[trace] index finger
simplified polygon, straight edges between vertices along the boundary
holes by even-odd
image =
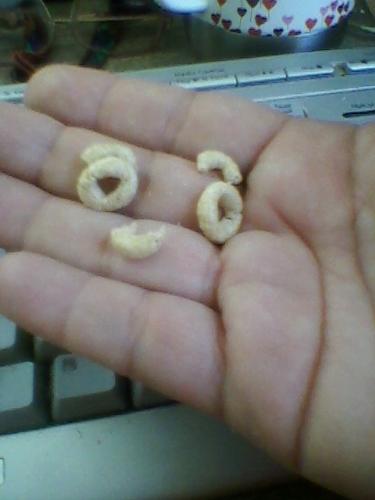
[[[224,96],[219,93],[194,93],[179,88],[154,84],[150,82],[119,78],[114,75],[99,71],[65,66],[50,66],[40,71],[32,78],[26,93],[26,104],[31,108],[50,115],[67,124],[96,130],[100,132],[144,148],[170,153],[193,160],[200,151],[207,149],[218,149],[233,157],[245,172],[281,127],[286,117],[269,109],[250,102],[231,97]]]

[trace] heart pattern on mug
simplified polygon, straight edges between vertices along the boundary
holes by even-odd
[[[336,0],[331,3],[331,9],[333,13],[336,9],[338,5],[338,0]]]
[[[305,25],[308,29],[311,32],[317,24],[318,21],[319,20],[310,18],[306,20]]]
[[[242,7],[241,7],[237,9],[237,12],[238,14],[241,18],[245,16],[247,12],[247,9]]]
[[[260,29],[251,28],[248,30],[248,34],[251,36],[261,36],[262,34],[262,30]]]
[[[267,10],[271,10],[277,3],[277,0],[263,0],[262,2],[264,6]]]
[[[230,29],[232,25],[232,21],[227,19],[223,19],[221,22],[223,27],[224,27],[225,30],[229,30]]]
[[[287,25],[289,28],[289,25],[293,22],[294,16],[291,15],[289,16],[284,15],[282,18],[283,23]]]
[[[262,25],[267,22],[268,18],[259,14],[258,13],[255,17],[255,20],[258,27]]]
[[[273,37],[296,36],[332,27],[345,19],[354,6],[354,0],[325,0],[325,4],[320,1],[315,9],[304,7],[301,12],[309,12],[310,16],[304,19],[298,9],[286,11],[282,0],[216,0],[217,9],[207,11],[204,15],[205,19],[213,25],[234,33],[247,33],[252,36]]]

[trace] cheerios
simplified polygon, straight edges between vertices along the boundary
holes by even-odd
[[[88,165],[96,161],[107,157],[112,156],[123,159],[126,163],[131,163],[134,167],[136,163],[136,159],[132,150],[128,147],[120,144],[112,143],[97,143],[91,145],[85,149],[81,155],[81,160]]]
[[[212,170],[220,170],[223,176],[223,180],[228,183],[236,185],[241,183],[243,179],[238,165],[234,161],[233,159],[223,153],[219,151],[212,150],[204,151],[197,156],[197,167],[199,172],[206,173]]]
[[[132,151],[127,147],[115,144],[96,144],[86,149],[82,154],[81,159],[89,165],[82,172],[77,183],[77,191],[80,199],[84,205],[95,210],[106,211],[115,211],[127,205],[133,200],[138,188],[138,178],[135,166],[136,162]],[[109,178],[113,178],[118,179],[118,186],[112,191],[108,193],[104,192],[99,183],[100,181]]]
[[[204,235],[212,242],[222,244],[237,233],[240,228],[242,220],[243,204],[242,199],[237,189],[231,185],[222,181],[218,181],[211,184],[204,190],[197,204],[197,215],[199,225]],[[221,218],[221,212],[223,212],[223,216]]]
[[[165,226],[161,226],[157,231],[152,231],[142,234],[136,234],[137,227],[137,223],[134,222],[129,225],[114,229],[111,232],[111,246],[125,257],[131,259],[142,259],[151,256],[159,250],[165,237],[166,231]]]

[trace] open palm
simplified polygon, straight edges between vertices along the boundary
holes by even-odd
[[[39,73],[28,87],[27,103],[34,111],[3,105],[0,109],[0,247],[19,251],[0,260],[0,311],[30,331],[139,380],[173,398],[224,418],[226,422],[281,461],[313,480],[351,496],[375,498],[375,326],[374,321],[375,263],[375,128],[359,129],[290,119],[253,104],[213,94],[193,94],[180,90],[123,80],[98,72],[56,66]],[[195,210],[198,197],[212,178],[199,175],[194,166],[195,155],[205,149],[218,149],[234,157],[247,177],[243,231],[219,250],[197,232]],[[133,147],[139,165],[140,187],[136,200],[121,214],[96,213],[77,203],[75,187],[81,167],[79,155],[88,144],[119,139]],[[159,253],[143,261],[126,261],[108,246],[109,231],[133,218],[139,219],[141,230],[167,224],[167,236]]]

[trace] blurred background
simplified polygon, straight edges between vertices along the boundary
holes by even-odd
[[[63,62],[84,66],[102,68],[117,72],[121,71],[165,66],[232,57],[254,56],[283,51],[298,50],[298,47],[278,47],[276,42],[266,46],[248,45],[245,52],[230,44],[226,38],[221,45],[215,42],[209,50],[206,43],[210,36],[209,32],[196,44],[197,36],[191,37],[191,23],[195,21],[190,16],[170,15],[158,9],[152,0],[0,0],[0,84],[26,81],[36,69],[48,63]],[[316,48],[322,49],[351,47],[371,44],[375,36],[375,0],[358,0],[354,13],[336,36],[321,42]]]

